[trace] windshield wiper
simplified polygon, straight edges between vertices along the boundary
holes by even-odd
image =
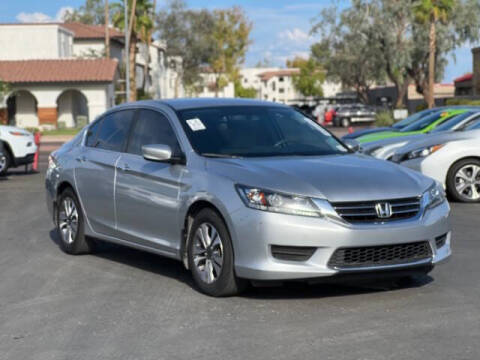
[[[201,153],[202,156],[212,158],[242,158],[239,156],[226,154],[216,153]]]

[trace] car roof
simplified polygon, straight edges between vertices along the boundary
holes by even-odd
[[[139,101],[124,104],[115,108],[134,106],[154,106],[165,105],[176,111],[189,109],[193,109],[226,106],[265,106],[288,107],[282,104],[260,100],[250,99],[228,98],[182,98],[178,99],[152,100]]]

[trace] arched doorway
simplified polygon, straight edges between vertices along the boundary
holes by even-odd
[[[57,99],[58,128],[64,127],[69,128],[82,127],[89,122],[88,105],[87,99],[83,93],[75,89],[70,89],[62,92]]]
[[[28,91],[24,90],[20,90],[14,92],[9,95],[6,101],[7,107],[7,124],[9,125],[23,127],[38,127],[37,105],[37,101],[34,95]]]

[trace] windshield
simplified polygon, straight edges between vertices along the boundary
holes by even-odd
[[[445,117],[445,113],[434,113],[423,118],[418,121],[415,122],[408,126],[404,127],[401,131],[401,132],[405,132],[418,131],[423,129],[439,119],[444,115]]]
[[[472,112],[467,112],[456,116],[454,116],[445,121],[434,129],[433,131],[432,129],[432,133],[450,130],[454,127],[462,122],[468,118],[472,115]]]
[[[422,118],[437,112],[439,111],[436,109],[431,109],[429,110],[425,110],[414,114],[392,125],[393,128],[399,130],[411,124],[412,124]]]
[[[344,154],[350,151],[324,129],[298,112],[290,108],[259,106],[239,106],[237,107],[221,107],[184,110],[179,112],[179,118],[194,150],[201,155],[215,157],[228,157],[232,156],[247,157],[276,156],[310,156]]]
[[[471,123],[466,127],[463,129],[464,131],[475,130],[480,129],[480,119],[477,119]]]

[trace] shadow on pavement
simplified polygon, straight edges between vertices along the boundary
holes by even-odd
[[[425,275],[409,279],[351,282],[310,284],[298,281],[287,282],[274,286],[251,286],[239,297],[254,299],[277,300],[287,299],[320,298],[339,297],[398,290],[423,286],[433,281],[432,277]],[[196,289],[190,273],[179,261],[142,251],[110,243],[99,241],[98,249],[93,255],[101,258],[162,276],[166,276],[176,280]],[[50,239],[58,246],[61,240],[56,230],[52,229],[50,233]]]

